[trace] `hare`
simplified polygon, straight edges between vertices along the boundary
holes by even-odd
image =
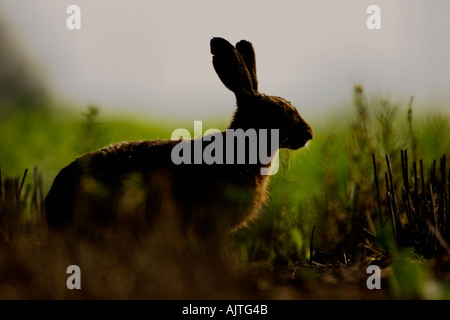
[[[130,212],[143,211],[146,223],[172,215],[183,228],[205,237],[225,234],[255,218],[261,206],[266,203],[270,175],[261,174],[261,169],[271,165],[260,161],[252,163],[175,164],[172,157],[174,148],[183,142],[192,148],[200,139],[206,149],[214,139],[207,135],[196,139],[176,140],[156,140],[118,143],[93,152],[82,155],[61,170],[55,179],[45,200],[47,224],[52,228],[60,230],[82,220],[94,223],[108,223]],[[295,150],[305,146],[313,136],[312,128],[289,102],[282,98],[259,93],[254,49],[250,42],[243,40],[234,46],[223,38],[213,38],[210,42],[213,66],[222,83],[236,95],[237,107],[228,130],[218,133],[224,140],[231,129],[255,129],[258,134],[262,130],[278,129],[279,147]],[[232,150],[223,145],[222,155]],[[272,158],[277,150],[271,150],[270,155]]]

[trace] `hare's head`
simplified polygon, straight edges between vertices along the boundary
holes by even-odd
[[[258,92],[258,84],[256,70],[256,63],[254,49],[250,42],[243,40],[237,43],[235,47],[225,40],[221,38],[213,38],[210,43],[213,56],[213,64],[217,74],[226,87],[235,93],[237,101],[237,109],[230,127],[246,129],[252,128],[257,129],[279,129],[280,143],[280,148],[298,149],[306,145],[313,136],[313,132],[310,126],[300,115],[297,110],[291,103],[284,99],[279,97],[266,95]]]

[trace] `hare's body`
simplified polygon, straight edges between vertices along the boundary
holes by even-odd
[[[81,156],[64,168],[58,174],[46,199],[47,220],[50,227],[61,228],[80,220],[111,221],[125,213],[137,211],[145,213],[146,221],[163,218],[165,214],[173,215],[184,227],[201,235],[221,235],[253,218],[267,198],[268,175],[261,175],[261,168],[269,166],[261,161],[251,164],[175,164],[172,157],[172,149],[180,143],[187,143],[191,148],[195,140],[184,141],[159,140],[155,141],[127,142],[118,144]],[[312,138],[312,129],[301,117],[293,106],[282,98],[264,95],[257,91],[256,67],[253,47],[249,42],[241,41],[234,47],[222,38],[215,38],[210,41],[214,67],[224,85],[235,93],[238,106],[229,128],[246,130],[251,129],[277,129],[279,133],[279,148],[300,149]],[[211,139],[202,138],[203,149],[211,143]],[[225,142],[227,132],[219,133]],[[224,145],[221,154],[228,153]],[[272,157],[277,150],[271,150]]]
[[[93,221],[109,223],[123,213],[122,201],[134,201],[126,198],[127,180],[132,179],[145,198],[140,204],[147,221],[151,221],[167,209],[175,211],[184,226],[203,236],[225,232],[238,226],[255,216],[260,206],[266,201],[267,193],[268,176],[259,174],[261,165],[216,164],[208,165],[182,164],[176,165],[171,160],[172,147],[179,141],[161,140],[153,141],[127,142],[113,145],[94,152],[83,155],[60,171],[46,199],[47,219],[50,226],[57,228],[68,226],[77,218],[85,219],[89,215]],[[210,141],[203,141],[205,147]]]

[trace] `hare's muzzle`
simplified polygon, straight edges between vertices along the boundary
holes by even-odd
[[[311,128],[302,126],[295,129],[287,132],[287,136],[281,136],[280,143],[280,147],[289,149],[296,150],[301,148],[307,146],[309,141],[313,138],[313,132]]]
[[[304,137],[306,141],[307,142],[313,138],[313,133],[312,129],[308,124],[308,128],[305,131]]]
[[[310,140],[312,140],[313,136],[313,131],[311,127],[308,124],[304,123],[307,125],[306,129],[303,130],[303,145],[300,147],[304,147],[308,145]]]
[[[307,146],[310,140],[312,140],[313,136],[313,131],[310,125],[305,122],[299,127],[298,127],[295,133],[291,133],[291,137],[288,138],[290,141],[288,148],[290,149],[294,149],[294,150]]]

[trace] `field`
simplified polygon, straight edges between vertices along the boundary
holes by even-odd
[[[223,299],[450,299],[450,184],[450,171],[447,159],[450,149],[450,115],[432,111],[415,114],[413,97],[402,104],[379,98],[369,98],[361,86],[354,86],[352,105],[342,107],[336,117],[307,119],[314,129],[314,138],[309,147],[296,152],[282,151],[280,155],[280,171],[271,179],[269,203],[254,223],[230,235],[226,248],[204,248],[177,236],[179,225],[161,227],[150,233],[135,230],[135,225],[95,231],[102,236],[81,235],[75,232],[60,234],[49,232],[45,226],[43,200],[57,172],[78,155],[116,141],[167,138],[176,127],[192,128],[192,123],[172,123],[155,119],[137,120],[109,116],[100,108],[90,105],[83,114],[50,107],[41,108],[36,106],[10,108],[0,111],[0,299]],[[67,290],[67,268],[71,265],[81,266],[82,290]],[[368,289],[368,265],[378,265],[381,271],[381,289]],[[219,119],[204,123],[204,127],[226,128],[227,122]]]

